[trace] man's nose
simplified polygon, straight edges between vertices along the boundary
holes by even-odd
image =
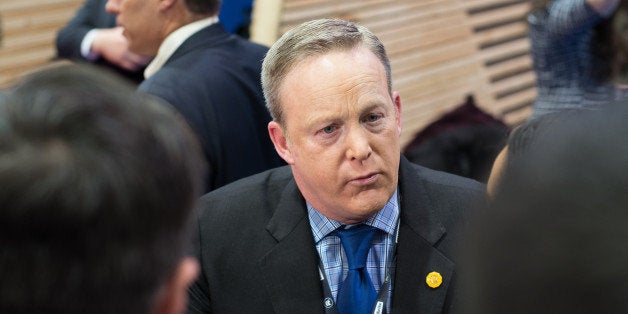
[[[115,14],[117,15],[119,12],[119,0],[109,0],[106,2],[105,9],[108,13]]]
[[[362,128],[356,128],[349,131],[346,138],[346,142],[347,148],[346,153],[346,157],[351,160],[357,160],[361,161],[367,159],[372,154],[372,150],[370,144],[368,136],[367,131]]]

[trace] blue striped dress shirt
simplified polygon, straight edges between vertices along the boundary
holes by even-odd
[[[378,294],[385,279],[386,269],[393,259],[395,239],[395,233],[399,217],[398,193],[396,190],[394,195],[389,199],[384,208],[368,219],[364,223],[380,230],[374,237],[367,259],[367,270]],[[348,273],[348,265],[339,237],[328,235],[342,225],[340,222],[327,218],[307,203],[308,215],[316,246],[324,272],[329,284],[334,300],[336,300],[337,293],[340,285]],[[390,312],[390,298],[393,286],[391,281],[386,306],[387,312]],[[391,276],[393,274],[395,265],[390,265]]]

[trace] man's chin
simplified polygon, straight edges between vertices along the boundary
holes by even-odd
[[[370,217],[380,211],[386,204],[389,199],[389,197],[383,193],[379,193],[378,195],[368,195],[371,197],[365,197],[358,200],[351,205],[353,205],[350,211],[358,214],[366,219]]]

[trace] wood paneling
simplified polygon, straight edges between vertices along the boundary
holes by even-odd
[[[2,33],[2,40],[0,44],[0,87],[7,85],[20,76],[34,69],[48,64],[55,55],[54,42],[57,32],[73,15],[78,6],[82,5],[82,0],[1,0],[0,5],[0,18]]]
[[[464,101],[466,94],[473,94],[479,106],[512,125],[519,124],[528,117],[535,94],[535,79],[530,58],[525,15],[530,6],[528,0],[281,0],[255,0],[252,32],[252,40],[270,45],[285,31],[307,20],[326,17],[339,17],[363,24],[376,34],[386,46],[392,64],[394,88],[402,95],[404,129],[401,143],[407,143],[418,130]],[[0,11],[3,36],[0,48],[0,87],[23,74],[48,63],[55,55],[53,43],[56,33],[71,17],[83,0],[0,0]]]

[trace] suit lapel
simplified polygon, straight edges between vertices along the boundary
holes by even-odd
[[[392,312],[441,313],[452,278],[454,270],[454,263],[433,246],[447,232],[442,224],[432,212],[439,210],[438,204],[432,202],[426,193],[425,184],[418,176],[410,163],[403,156],[400,164],[401,222],[399,236],[392,305]],[[426,282],[426,276],[433,271],[438,272],[442,277],[442,284],[437,288],[430,288]]]
[[[293,179],[285,189],[275,212],[268,224],[267,229],[277,242],[259,261],[258,265],[263,276],[276,313],[323,313],[323,294],[318,269],[318,255],[315,248],[304,201]]]

